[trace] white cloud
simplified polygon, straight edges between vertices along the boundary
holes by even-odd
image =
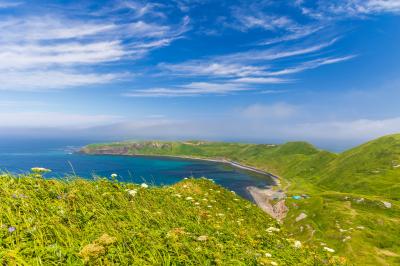
[[[15,1],[0,1],[0,8],[11,8],[19,6],[23,4],[23,2]]]
[[[219,59],[228,62],[245,62],[270,61],[287,58],[290,58],[302,55],[311,54],[318,52],[326,48],[331,46],[338,41],[338,38],[334,38],[329,41],[324,42],[308,46],[297,47],[293,48],[279,47],[268,49],[250,50],[250,51],[236,53],[219,57]]]
[[[303,14],[322,21],[329,21],[340,20],[345,19],[351,17],[356,17],[360,18],[367,17],[371,15],[386,13],[400,14],[400,2],[397,0],[338,0],[330,1],[318,0],[317,3],[316,8],[308,6],[306,1],[299,2],[297,6],[301,9]]]
[[[141,18],[147,16],[161,17],[164,18],[165,14],[157,10],[158,8],[163,6],[161,4],[151,3],[152,2],[143,3],[138,1],[134,1],[125,0],[121,1],[117,1],[115,8],[115,10],[128,9],[134,12],[133,13],[132,16],[135,18]]]
[[[242,30],[248,30],[254,28],[261,28],[267,30],[274,31],[278,29],[284,29],[290,31],[294,30],[298,26],[290,18],[283,16],[278,16],[266,15],[258,12],[258,13],[250,15],[251,14],[243,14],[241,13],[236,15],[236,18],[239,22],[239,24],[235,26]]]
[[[333,64],[347,61],[352,59],[356,57],[356,55],[350,55],[348,56],[341,57],[327,58],[322,58],[315,60],[307,62],[305,62],[299,65],[289,68],[269,72],[268,75],[273,76],[287,75],[302,72],[306,70],[313,69],[317,68],[321,66]]]
[[[158,65],[163,72],[162,75],[166,75],[202,77],[225,79],[224,83],[261,84],[275,84],[292,82],[292,80],[284,78],[271,77],[271,76],[286,75],[297,73],[307,70],[330,64],[337,63],[352,59],[354,56],[320,58],[309,62],[302,63],[289,68],[281,69],[276,65],[274,70],[269,70],[274,65],[276,60],[295,57],[308,54],[312,55],[334,44],[338,40],[335,38],[330,41],[314,45],[287,49],[287,48],[278,47],[267,49],[261,49],[223,55],[197,60],[187,61],[182,63],[172,64],[163,63]]]
[[[280,78],[272,77],[248,77],[246,78],[241,78],[233,80],[234,82],[252,84],[276,84],[289,83],[293,81],[289,80]]]
[[[306,25],[293,32],[288,33],[286,32],[280,36],[272,38],[262,41],[257,44],[262,45],[270,45],[284,42],[298,40],[314,34],[322,30],[324,27],[320,25],[314,26],[316,25],[312,25],[310,26]]]
[[[247,90],[253,90],[260,91],[260,85],[290,83],[297,81],[286,76],[322,66],[346,61],[356,57],[352,55],[340,57],[322,57],[320,52],[337,42],[338,38],[334,38],[329,41],[309,46],[301,46],[293,48],[280,47],[253,50],[211,57],[174,64],[163,63],[158,65],[161,72],[154,75],[157,76],[170,76],[203,78],[207,78],[220,87],[228,88],[227,91],[220,90],[216,91],[210,91],[203,87],[199,91],[199,88],[191,88],[188,90],[186,86],[178,86],[160,88],[142,89],[129,92],[125,96],[140,97],[172,96],[176,97],[193,96],[203,94],[225,94],[229,92]],[[298,64],[297,61],[289,61],[305,54],[309,57],[321,57],[314,60]],[[288,58],[290,68],[280,68],[279,60]]]
[[[97,84],[105,84],[128,77],[128,74],[119,73],[105,74],[88,73],[82,74],[73,72],[63,71],[8,71],[0,73],[0,90],[25,91],[41,91],[59,89],[92,85]]]
[[[30,69],[43,68],[54,65],[63,66],[70,66],[82,64],[93,64],[114,61],[119,59],[126,54],[126,53],[120,43],[115,41],[116,42],[101,42],[86,44],[73,43],[52,45],[38,45],[34,44],[24,45],[8,45],[0,46],[0,69]]]
[[[207,60],[200,60],[190,61],[178,64],[160,64],[159,67],[164,70],[166,70],[171,74],[180,75],[207,76],[230,77],[244,77],[252,75],[262,75],[265,71],[265,67],[261,66],[254,66],[231,63],[218,62],[219,61],[215,60],[216,62],[208,62],[210,61],[214,61],[213,59]]]
[[[40,16],[17,17],[9,15],[0,22],[0,67],[1,73],[0,80],[4,82],[0,85],[0,89],[6,90],[33,90],[60,89],[64,87],[78,87],[87,85],[108,83],[119,79],[121,73],[103,73],[96,73],[98,68],[106,65],[109,70],[111,64],[123,61],[133,61],[144,56],[152,50],[169,45],[175,40],[179,39],[189,28],[190,19],[186,15],[178,25],[170,25],[163,19],[153,19],[150,24],[142,19],[149,14],[155,15],[156,10],[159,5],[149,3],[141,5],[133,1],[124,1],[114,10],[103,13],[101,22],[97,18],[98,14],[88,13],[86,19],[81,19],[68,17],[68,13],[59,16],[44,14]],[[113,12],[121,8],[132,10],[138,15],[132,19],[132,12],[129,12],[129,18],[120,18],[128,14],[119,15],[117,20]]]
[[[129,97],[190,97],[204,95],[223,95],[236,92],[252,90],[242,84],[226,83],[220,83],[198,82],[194,82],[187,84],[170,88],[156,88],[140,89],[132,90],[124,94],[124,96]]]
[[[252,50],[248,51],[217,56],[200,60],[187,61],[182,63],[174,64],[159,64],[159,67],[163,70],[168,70],[167,74],[201,76],[226,77],[236,77],[249,78],[254,77],[267,76],[269,72],[267,71],[270,67],[268,63],[272,64],[275,60],[294,57],[307,54],[312,54],[320,51],[334,44],[338,40],[335,38],[330,41],[310,46],[294,48],[289,49],[280,47],[265,49]]]
[[[371,0],[366,2],[366,10],[368,10],[371,12],[400,12],[400,1],[396,0]]]
[[[58,18],[50,16],[45,16],[37,17],[32,17],[19,18],[11,17],[3,19],[0,23],[0,31],[4,37],[1,41],[2,43],[17,42],[25,42],[49,40],[62,40],[80,38],[97,35],[97,34],[109,32],[116,29],[118,27],[113,23],[97,23],[85,21]]]

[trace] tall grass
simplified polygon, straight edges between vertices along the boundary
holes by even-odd
[[[140,185],[123,183],[101,179],[90,181],[77,178],[68,181],[39,178],[36,173],[17,177],[4,173],[0,178],[0,264],[5,265],[113,265],[299,265],[333,264],[341,259],[304,245],[300,248],[294,248],[294,240],[287,237],[286,232],[266,230],[271,227],[279,228],[278,224],[254,205],[206,179],[187,179],[173,186],[147,188]]]

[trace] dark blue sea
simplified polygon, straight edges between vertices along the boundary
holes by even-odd
[[[77,153],[79,148],[92,142],[85,140],[48,140],[0,139],[0,170],[18,174],[29,172],[32,167],[44,167],[53,170],[45,177],[54,178],[61,178],[73,174],[85,178],[91,179],[95,176],[108,177],[113,173],[118,174],[118,181],[140,183],[144,182],[155,185],[166,185],[176,183],[186,177],[206,177],[248,199],[251,197],[246,190],[246,186],[254,186],[263,187],[273,183],[272,179],[266,176],[236,168],[226,164],[203,161],[160,157],[145,157],[85,155]]]

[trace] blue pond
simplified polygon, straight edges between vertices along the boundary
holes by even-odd
[[[94,176],[110,177],[113,172],[117,174],[120,181],[140,183],[144,182],[155,185],[166,185],[176,183],[186,177],[205,177],[213,179],[217,183],[233,191],[250,200],[250,196],[246,190],[246,186],[255,186],[262,187],[273,183],[272,179],[267,176],[239,169],[226,164],[212,162],[161,157],[135,157],[125,156],[83,155],[75,152],[83,145],[89,143],[84,141],[34,140],[17,140],[19,141],[0,140],[0,170],[15,173],[17,174],[27,172],[33,167],[45,167],[53,171],[45,177],[62,177],[74,173],[79,176],[90,179]]]

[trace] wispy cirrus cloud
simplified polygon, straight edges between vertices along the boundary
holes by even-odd
[[[235,53],[218,57],[218,59],[227,62],[243,62],[272,61],[280,59],[288,58],[315,53],[320,51],[331,46],[337,42],[339,38],[332,38],[331,40],[315,43],[311,45],[304,45],[304,44],[292,47],[281,46],[268,49],[256,49],[243,52]]]
[[[238,92],[247,91],[252,89],[243,84],[227,83],[221,83],[199,82],[194,82],[178,86],[174,86],[169,88],[152,88],[131,90],[123,95],[129,97],[189,97],[205,95],[224,95],[233,93]]]
[[[15,1],[0,1],[0,9],[3,8],[13,8],[21,5],[25,2]]]
[[[0,89],[5,90],[34,90],[51,89],[57,89],[107,83],[116,82],[125,74],[109,68],[110,64],[137,60],[145,56],[152,50],[170,45],[175,40],[180,38],[189,28],[190,19],[184,16],[179,24],[172,24],[161,16],[157,19],[147,20],[146,16],[154,13],[158,6],[154,4],[139,5],[136,1],[119,2],[119,7],[107,11],[101,20],[97,19],[98,14],[94,15],[89,11],[84,19],[77,16],[69,16],[65,14],[58,16],[46,13],[40,16],[7,16],[0,23],[0,33],[3,37],[0,41],[0,68],[2,72],[0,79],[8,80],[4,77],[11,77],[7,82],[3,83]],[[124,8],[133,11],[120,14],[118,20],[113,12],[119,12]],[[109,74],[98,70],[98,68],[107,65]],[[18,77],[26,77],[21,81]],[[49,83],[42,83],[46,79]],[[132,12],[136,14],[132,18]],[[44,12],[48,12],[45,8]]]
[[[294,41],[307,37],[316,33],[324,29],[324,26],[318,24],[316,25],[308,25],[304,26],[293,32],[288,33],[286,32],[279,34],[279,36],[264,40],[258,42],[258,45],[271,45],[290,41]]]
[[[290,47],[280,46],[269,48],[259,49],[211,57],[174,64],[163,63],[158,65],[162,72],[156,75],[162,75],[182,77],[192,77],[192,78],[213,80],[214,84],[218,84],[219,88],[229,88],[229,92],[238,91],[236,88],[246,88],[246,90],[239,89],[239,91],[261,91],[266,89],[258,85],[291,83],[295,81],[290,75],[327,65],[343,62],[352,59],[356,55],[351,55],[339,57],[321,57],[321,52],[337,42],[339,38],[335,38],[329,41],[316,44],[309,46]],[[146,93],[145,89],[133,91],[124,95],[139,97],[151,97],[158,96],[179,97],[210,94],[223,94],[228,91],[211,91],[202,86],[199,87],[194,90],[184,90],[173,85],[171,88],[152,88]],[[283,59],[293,60],[290,67],[286,67],[282,68],[278,61]],[[298,60],[298,57],[303,55],[318,57],[310,61]]]
[[[226,78],[237,77],[247,78],[269,76],[272,72],[269,70],[276,60],[287,58],[292,58],[303,55],[316,53],[334,44],[338,40],[335,38],[330,41],[313,45],[294,48],[280,47],[276,47],[268,49],[257,49],[241,52],[205,58],[200,60],[196,60],[175,64],[167,64],[165,63],[159,64],[159,67],[170,75],[179,75],[222,77]]]
[[[125,0],[121,1],[116,1],[116,2],[113,8],[113,11],[118,10],[125,10],[123,9],[129,10],[130,15],[135,18],[142,18],[146,16],[157,17],[165,18],[166,16],[163,12],[159,11],[159,8],[163,6],[162,4],[149,2],[144,2],[129,0]],[[106,8],[108,9],[103,10],[103,14],[109,12],[111,8]]]
[[[129,78],[133,75],[132,74],[126,73],[108,73],[104,74],[96,73],[82,73],[65,70],[61,71],[43,70],[37,71],[31,70],[29,71],[9,71],[0,73],[0,91],[8,90],[17,91],[42,91],[57,90],[69,88],[87,86],[105,84]]]
[[[350,56],[336,57],[321,58],[314,60],[305,62],[298,65],[292,67],[274,71],[269,72],[268,75],[271,76],[281,76],[293,74],[301,72],[308,70],[317,68],[321,66],[327,65],[334,64],[347,61],[352,59],[356,57],[356,55],[348,55]]]
[[[122,45],[117,41],[110,42],[99,42],[84,44],[76,42],[72,42],[61,44],[49,44],[43,45],[37,44],[17,45],[19,44],[5,45],[0,45],[0,69],[26,69],[41,68],[51,66],[71,66],[85,64],[89,65],[91,64],[109,62],[117,60],[126,54]]]
[[[256,66],[246,65],[239,63],[234,62],[230,63],[222,60],[218,60],[218,58],[209,58],[211,59],[195,60],[177,64],[170,64],[162,63],[158,65],[162,70],[166,71],[170,74],[174,75],[197,76],[204,76],[227,77],[242,77],[252,75],[260,75],[264,74],[266,70],[266,66]]]
[[[321,21],[328,20],[341,20],[345,19],[349,17],[358,17],[360,18],[372,15],[383,13],[400,13],[400,2],[396,0],[343,0],[328,1],[330,2],[318,0],[317,2],[313,1],[301,1],[296,4],[301,10],[304,15],[309,16],[313,18]]]
[[[246,77],[242,78],[239,78],[232,81],[234,82],[246,84],[278,84],[294,82],[292,80],[288,79],[279,78],[275,77]]]

